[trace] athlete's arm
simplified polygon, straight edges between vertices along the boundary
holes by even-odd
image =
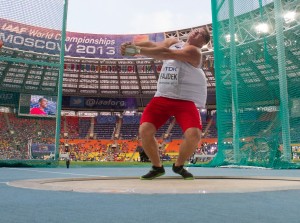
[[[197,47],[190,45],[186,45],[183,49],[177,50],[173,50],[166,47],[154,47],[150,48],[142,47],[139,48],[140,54],[149,57],[159,60],[165,60],[169,59],[176,60],[189,63],[197,68],[200,64],[200,60],[201,56],[199,49]]]
[[[145,41],[130,43],[131,45],[135,45],[135,46],[151,48],[154,47],[166,47],[168,48],[172,45],[179,42],[180,41],[176,38],[168,38],[163,41],[159,42]]]
[[[170,46],[178,42],[178,39],[173,38],[169,38],[162,42],[139,42],[135,44],[130,43],[132,42],[123,43],[121,46],[121,54],[124,55],[127,53],[125,51],[126,47],[131,47],[135,52],[131,53],[131,55],[139,54],[159,60],[165,60],[169,59],[178,60],[183,62],[187,62],[196,67],[200,65],[201,60],[200,62],[201,57],[200,50],[196,47],[192,45],[186,45],[183,49],[177,50],[175,50],[169,49]]]
[[[172,45],[179,42],[179,40],[175,38],[169,38],[161,42],[144,41],[140,42],[133,43],[131,42],[126,42],[121,45],[121,53],[122,55],[126,55],[125,49],[129,46],[135,47],[136,46],[146,48],[164,47],[168,48]]]
[[[151,41],[145,42],[139,42],[133,44],[140,47],[154,48],[152,47],[165,47],[169,48],[172,45],[179,42],[179,40],[175,38],[169,38],[161,42],[149,42]]]

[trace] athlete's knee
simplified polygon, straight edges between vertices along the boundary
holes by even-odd
[[[146,123],[142,123],[139,128],[139,135],[141,138],[145,138],[154,137],[156,132],[156,130],[155,126],[151,123],[145,122]]]
[[[201,133],[200,129],[196,128],[190,128],[186,130],[184,134],[185,138],[188,140],[196,142],[199,142],[201,138]]]

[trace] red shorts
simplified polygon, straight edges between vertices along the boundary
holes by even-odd
[[[198,128],[202,131],[202,127],[201,118],[199,112],[194,103],[194,102],[183,100],[173,99],[162,97],[154,97],[149,103],[146,107],[142,115],[140,123],[141,124],[145,122],[149,122],[155,125],[156,129],[159,129],[171,116],[175,116],[177,123],[181,126],[183,133],[189,128]]]

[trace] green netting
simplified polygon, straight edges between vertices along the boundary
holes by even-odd
[[[217,105],[218,151],[217,155],[209,165],[238,165],[255,166],[275,168],[299,168],[300,144],[300,93],[299,89],[300,71],[299,37],[300,33],[300,0],[212,0],[214,50]]]
[[[12,1],[6,0],[1,2],[0,15],[0,39],[4,44],[0,50],[0,166],[52,166],[57,164],[59,139],[60,121],[61,99],[61,92],[64,56],[64,45],[66,28],[67,6],[67,0],[16,0]]]

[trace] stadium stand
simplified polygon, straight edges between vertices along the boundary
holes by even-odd
[[[77,57],[66,55],[64,63],[62,113],[72,111],[73,115],[62,115],[61,122],[61,138],[60,151],[64,150],[67,144],[77,159],[91,159],[87,154],[102,151],[106,151],[102,154],[110,154],[109,161],[124,150],[133,153],[138,146],[137,139],[140,115],[156,90],[156,82],[163,62],[147,58],[124,59],[100,58]],[[23,50],[18,48],[4,46],[0,50],[1,56],[8,59],[0,61],[0,81],[1,91],[19,93],[55,95],[58,89],[59,68],[55,65],[59,63],[58,55]],[[45,144],[53,141],[55,132],[55,120],[47,119],[37,119],[30,117],[22,117],[18,115],[18,98],[10,104],[3,104],[3,108],[9,108],[10,112],[1,112],[0,116],[1,134],[1,152],[3,159],[31,159],[28,149],[28,137],[31,143]],[[263,39],[254,35],[247,35],[247,30],[240,28],[240,43],[246,43],[238,50],[241,54],[238,60],[238,71],[241,77],[240,81],[245,87],[248,83],[251,91],[244,95],[253,98],[257,96],[256,87],[274,87],[277,78],[271,65],[274,61],[276,47],[273,35],[268,38],[270,60],[268,65],[261,59],[264,55],[261,49],[264,44]],[[217,138],[216,115],[216,94],[215,89],[216,83],[214,69],[213,40],[208,45],[201,49],[203,53],[203,68],[206,75],[208,87],[208,99],[206,109],[201,115],[203,123],[203,140],[207,140],[207,144],[214,144]],[[272,130],[278,117],[278,112],[256,111],[258,112],[243,112],[240,125],[245,126],[244,138],[261,135],[263,130]],[[298,20],[284,25],[289,39],[286,50],[288,69],[287,74],[290,82],[296,90],[297,86],[295,81],[299,76],[299,57],[298,53],[299,45],[297,30]],[[100,95],[102,99],[133,99],[136,103],[134,109],[116,108],[118,109],[102,108],[71,107],[71,102],[75,99],[80,104],[82,99],[98,99]],[[180,127],[170,119],[155,135],[164,146],[165,151],[177,153],[182,134]],[[223,98],[230,98],[231,79],[226,74],[230,73],[230,57],[225,49],[222,68],[224,91]],[[291,99],[294,106],[291,119],[291,136],[293,143],[299,143],[299,119],[297,111],[297,100]],[[227,138],[232,138],[232,113],[224,109],[222,115],[223,138],[227,144]],[[164,38],[174,37],[184,41],[191,30],[197,27],[187,29],[165,32]],[[238,21],[248,27],[249,23],[248,16],[257,21],[261,19],[259,11],[255,10],[237,17]],[[228,25],[225,21],[219,30],[224,30],[221,43],[222,50],[229,46],[225,36]],[[296,1],[283,1],[285,9],[299,8]],[[272,7],[268,4],[265,8],[267,12],[266,17],[271,17]],[[94,154],[95,160],[105,160],[105,157]],[[202,25],[212,33],[212,24]],[[137,115],[127,116],[126,112],[134,111]],[[5,156],[3,151],[8,149],[11,155]],[[270,92],[262,96],[268,100]],[[33,63],[26,64],[22,60],[29,60]],[[282,140],[281,135],[277,135],[278,140]],[[108,147],[113,144],[119,144],[115,147]],[[91,111],[97,114],[90,115]],[[53,66],[47,66],[48,62]],[[259,124],[260,130],[256,130]],[[250,63],[246,63],[250,59]]]

